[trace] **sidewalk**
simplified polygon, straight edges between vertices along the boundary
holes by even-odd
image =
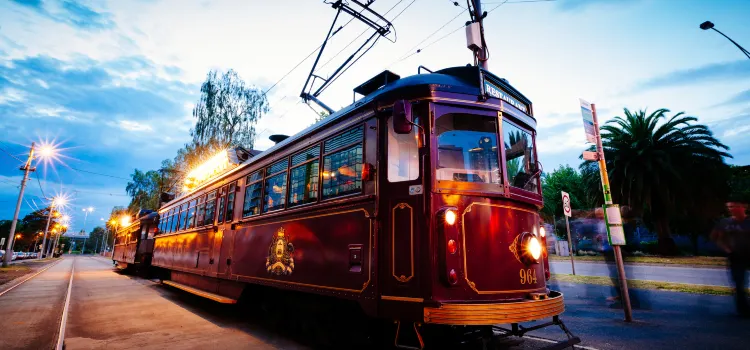
[[[551,289],[563,291],[567,311],[561,317],[571,331],[582,339],[581,345],[602,349],[747,349],[750,320],[735,316],[733,296],[717,296],[647,290],[629,290],[634,303],[633,316],[634,322],[625,324],[623,310],[606,301],[613,291],[611,287],[591,285],[563,283],[559,285],[550,285]],[[554,339],[562,339],[562,331],[550,327],[528,334]]]

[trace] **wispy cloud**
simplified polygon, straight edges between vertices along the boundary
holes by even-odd
[[[56,1],[26,0],[11,0],[15,3],[33,10],[44,16],[61,23],[65,23],[78,28],[86,30],[112,29],[115,25],[110,13],[104,12],[99,12],[77,1],[68,0]]]
[[[639,84],[635,89],[640,91],[658,88],[676,86],[688,84],[696,84],[709,82],[722,81],[737,80],[750,78],[750,65],[747,60],[738,60],[740,61],[727,62],[707,65],[689,69],[676,71],[650,79]]]
[[[742,91],[726,101],[720,104],[721,105],[729,105],[745,103],[750,103],[750,89],[748,90]],[[750,124],[750,120],[748,120],[749,125]]]
[[[564,0],[559,2],[558,8],[564,11],[571,11],[580,10],[586,7],[597,5],[606,5],[619,4],[630,3],[640,1],[638,0]]]

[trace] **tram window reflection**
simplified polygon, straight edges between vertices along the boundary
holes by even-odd
[[[247,217],[260,214],[260,209],[262,185],[262,171],[258,171],[246,177],[246,183],[248,184],[245,189],[243,211],[243,217]]]
[[[497,124],[496,119],[491,117],[459,113],[452,113],[441,116],[436,123],[438,150],[436,176],[437,180],[463,182],[472,182],[492,184],[502,184],[502,178],[498,160]]]
[[[355,147],[337,152],[324,157],[323,182],[322,190],[324,199],[360,192],[362,187],[361,172],[362,174],[362,145],[360,144]]]
[[[227,198],[226,210],[226,214],[225,218],[227,223],[232,222],[234,218],[234,209],[236,190],[236,184],[232,182],[229,186]]]
[[[283,209],[285,204],[286,182],[287,173],[285,172],[267,178],[265,182],[265,193],[263,211],[266,212]]]
[[[503,124],[503,131],[506,161],[506,170],[508,174],[508,178],[511,186],[524,189],[533,192],[537,192],[537,179],[535,175],[536,162],[534,158],[534,145],[532,137],[530,133],[511,123],[504,119]]]
[[[408,134],[397,134],[393,129],[393,118],[388,118],[388,138],[387,142],[388,152],[388,182],[399,182],[415,180],[419,177],[419,162],[417,138],[418,136],[418,128],[412,127],[412,133]]]
[[[203,225],[212,225],[214,221],[215,210],[216,206],[216,191],[207,194],[206,204],[205,215]]]

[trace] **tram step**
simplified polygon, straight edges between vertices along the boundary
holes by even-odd
[[[226,297],[194,288],[174,281],[164,280],[163,283],[171,286],[208,299],[221,303],[226,304],[233,304],[237,303],[237,300]]]

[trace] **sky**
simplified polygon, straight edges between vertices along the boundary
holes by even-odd
[[[100,225],[113,206],[129,204],[125,186],[134,169],[153,170],[190,140],[189,129],[195,124],[190,112],[199,96],[199,87],[209,71],[234,69],[245,82],[266,91],[272,110],[257,123],[259,136],[254,149],[271,147],[270,134],[294,134],[312,124],[317,114],[298,98],[319,47],[337,12],[321,0],[233,0],[211,1],[151,0],[112,1],[8,0],[0,2],[0,219],[12,219],[23,173],[18,169],[32,142],[53,142],[62,149],[55,162],[40,163],[27,184],[19,217],[47,204],[45,199],[65,192],[72,199],[66,210],[73,218],[70,233]],[[565,164],[578,167],[580,153],[587,147],[580,114],[579,97],[596,104],[602,122],[623,114],[623,109],[654,111],[660,107],[694,116],[732,149],[730,164],[750,165],[750,62],[734,45],[714,31],[702,31],[698,25],[707,19],[744,47],[750,47],[750,0],[565,0],[532,2],[483,0],[485,35],[490,54],[489,67],[532,100],[538,124],[537,152],[546,172]],[[463,25],[469,18],[464,1],[436,0],[376,0],[371,7],[393,22],[392,41],[382,40],[319,97],[335,110],[353,103],[351,89],[386,69],[403,76],[415,75],[420,64],[432,70],[473,63],[472,54],[466,47]],[[365,24],[353,20],[329,40],[316,73],[326,76],[364,39]],[[337,27],[351,19],[343,14]],[[82,209],[92,207],[90,215]]]

